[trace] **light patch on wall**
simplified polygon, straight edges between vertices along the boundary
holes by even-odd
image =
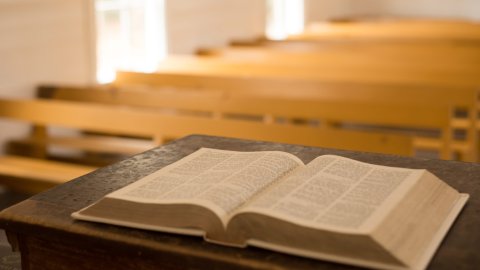
[[[267,27],[266,32],[267,38],[277,40],[285,39],[289,35],[301,33],[304,29],[304,0],[267,0],[267,13],[268,11],[267,20]]]
[[[156,68],[159,62],[166,57],[167,47],[165,25],[165,10],[164,0],[96,0],[96,4],[97,58],[97,81],[100,83],[109,83],[115,79],[116,70],[128,70],[146,72],[153,72]]]

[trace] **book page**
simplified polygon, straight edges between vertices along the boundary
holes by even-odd
[[[276,151],[246,152],[231,151],[202,148],[196,152],[136,182],[108,195],[106,197],[149,203],[195,203],[209,208],[217,214],[222,220],[229,213],[242,205],[253,196],[278,179],[289,173],[299,166],[304,166],[300,159],[290,154]]]
[[[351,232],[369,231],[389,209],[395,205],[420,176],[423,170],[417,170],[380,166],[361,162],[337,156],[327,155],[316,158],[302,170],[297,171],[294,175],[284,179],[257,197],[238,212],[255,212],[277,217],[306,226]]]

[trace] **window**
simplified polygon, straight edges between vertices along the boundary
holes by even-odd
[[[266,34],[268,38],[278,40],[286,38],[288,35],[301,33],[304,28],[304,0],[267,0],[267,9],[268,13]]]
[[[130,70],[146,72],[150,72],[154,71],[159,61],[165,57],[167,49],[166,46],[165,29],[164,0],[96,0],[95,5],[96,16],[97,56],[97,81],[101,83],[107,83],[114,80],[116,70]]]

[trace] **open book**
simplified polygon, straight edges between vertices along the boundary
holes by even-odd
[[[158,231],[203,236],[207,241],[239,247],[250,245],[296,255],[381,269],[422,269],[426,267],[433,254],[469,197],[465,194],[461,194],[427,171],[374,165],[332,155],[320,156],[306,165],[297,157],[289,153],[274,151],[248,152],[229,151],[204,148],[135,182],[106,196],[92,205],[72,214],[77,219],[106,223]]]

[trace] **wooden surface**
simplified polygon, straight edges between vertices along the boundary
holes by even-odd
[[[8,242],[4,231],[0,229],[0,270],[17,270],[21,269],[20,255],[19,252],[12,252],[10,245]],[[28,198],[29,196],[25,194],[16,193],[0,185],[0,211]]]
[[[480,164],[421,159],[290,145],[260,142],[194,135],[176,141],[99,170],[37,195],[0,213],[0,226],[9,232],[12,243],[17,244],[22,252],[22,259],[25,269],[147,269],[171,268],[175,269],[188,268],[233,269],[253,268],[261,269],[354,269],[353,267],[281,254],[255,248],[237,249],[207,243],[199,238],[146,231],[72,220],[70,214],[92,203],[105,195],[161,168],[193,152],[201,147],[247,151],[270,150],[279,150],[293,153],[306,162],[321,154],[336,154],[371,163],[412,168],[426,168],[460,191],[469,193],[472,197],[446,237],[432,261],[429,269],[475,269],[480,263],[480,258],[477,251],[480,246],[480,217],[477,212],[480,207]]]

